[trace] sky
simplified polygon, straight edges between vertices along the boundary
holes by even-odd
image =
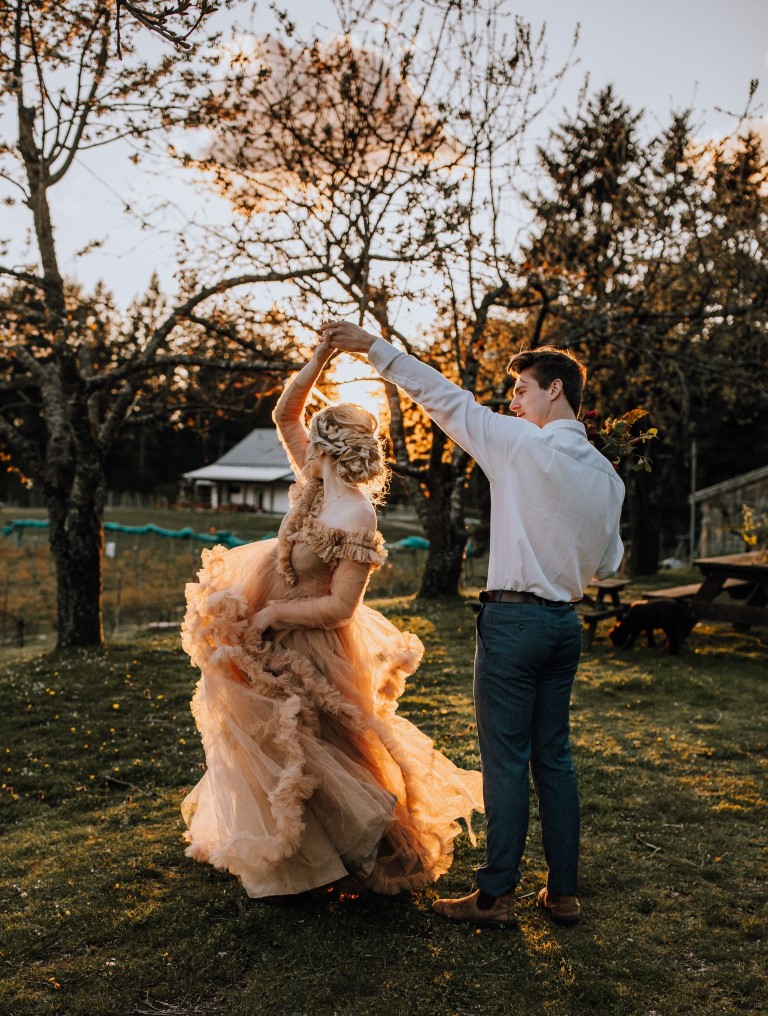
[[[732,130],[735,120],[725,112],[740,113],[746,103],[750,78],[760,79],[752,112],[768,127],[768,0],[515,0],[507,8],[530,22],[534,30],[546,21],[552,65],[566,58],[577,22],[581,28],[576,67],[570,71],[548,115],[537,128],[540,141],[566,108],[572,110],[587,73],[592,91],[609,83],[633,109],[645,109],[650,130],[668,122],[670,110],[692,106],[703,137],[720,136]],[[153,271],[157,269],[165,285],[172,290],[173,234],[191,216],[228,214],[222,203],[195,184],[188,172],[165,166],[134,166],[128,159],[129,149],[114,146],[85,155],[50,195],[62,272],[91,288],[102,278],[123,307],[144,290]],[[317,21],[329,27],[335,22],[331,0],[283,0],[283,4],[305,37]],[[126,197],[136,205],[150,205],[163,196],[172,198],[175,206],[166,213],[161,230],[143,230],[121,210]],[[23,209],[2,209],[1,235],[13,234],[21,245],[29,224]],[[91,254],[76,256],[94,238],[104,244]]]

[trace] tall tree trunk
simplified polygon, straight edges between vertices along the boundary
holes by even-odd
[[[655,484],[653,475],[643,472],[631,473],[629,480],[627,504],[629,517],[630,538],[629,573],[632,577],[657,574],[660,553],[661,537],[660,515],[654,503]]]
[[[98,646],[103,642],[101,615],[103,517],[106,494],[103,453],[91,430],[87,406],[79,379],[72,374],[71,363],[65,362],[50,370],[44,392],[48,433],[47,453],[43,485],[50,523],[50,545],[56,568],[58,640],[58,648]]]
[[[424,598],[457,598],[460,594],[460,585],[463,572],[467,537],[465,522],[466,481],[465,470],[467,456],[461,449],[455,448],[451,463],[440,463],[439,467],[431,470],[428,480],[428,498],[422,498],[422,509],[419,513],[425,533],[430,545],[418,595]]]
[[[50,525],[50,543],[56,569],[57,599],[58,648],[86,647],[99,646],[103,641],[101,617],[102,565],[103,532],[101,511],[95,497],[84,504],[74,504],[66,498],[49,496],[47,502]]]
[[[465,527],[465,514],[467,475],[469,455],[456,445],[449,461],[442,461],[447,437],[435,423],[431,422],[432,434],[429,467],[415,476],[410,469],[398,389],[394,384],[387,383],[386,388],[391,414],[390,435],[397,465],[402,471],[402,480],[429,542],[429,548],[418,594],[422,598],[433,599],[459,596],[468,534]]]
[[[26,460],[30,472],[42,492],[49,519],[49,540],[56,571],[58,648],[102,645],[101,610],[101,582],[102,526],[106,486],[102,450],[90,430],[88,408],[76,386],[66,383],[67,367],[52,359],[40,371],[44,379],[40,388],[47,434],[44,452],[34,441],[19,436],[14,445],[21,460]]]
[[[447,512],[429,512],[428,521],[424,526],[426,536],[430,544],[418,596],[429,599],[452,597],[456,599],[460,594],[459,588],[463,571],[467,533],[457,532]]]

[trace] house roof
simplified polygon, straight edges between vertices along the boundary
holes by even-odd
[[[768,478],[768,465],[759,468],[732,478],[712,486],[698,490],[689,496],[689,502],[697,503],[701,501],[707,500],[711,497],[747,486],[751,484]]]
[[[282,479],[290,482],[295,478],[287,455],[273,427],[255,429],[214,463],[183,474],[185,480],[217,482],[216,481],[274,482]]]
[[[286,453],[277,435],[277,431],[273,428],[263,428],[254,430],[221,457],[215,464],[223,466],[283,466],[286,470],[290,470],[290,464]]]
[[[212,482],[218,481],[273,482],[281,479],[292,482],[295,477],[292,471],[283,467],[223,465],[219,462],[183,474],[184,479],[201,481],[206,480]]]

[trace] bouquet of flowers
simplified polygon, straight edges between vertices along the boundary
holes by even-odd
[[[644,446],[659,435],[656,427],[638,431],[635,425],[648,415],[648,410],[637,408],[625,413],[617,418],[607,418],[600,424],[598,411],[592,410],[579,416],[579,420],[585,425],[588,438],[616,467],[622,459],[630,459],[630,470],[651,472],[651,459]]]

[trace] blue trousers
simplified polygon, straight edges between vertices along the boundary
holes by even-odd
[[[519,867],[526,841],[529,817],[529,766],[538,798],[544,853],[549,870],[547,888],[555,894],[576,894],[578,873],[580,816],[577,780],[569,740],[570,696],[581,650],[581,624],[573,606],[513,603],[485,603],[478,614],[474,693],[487,820],[487,861],[477,869],[478,888],[496,897],[511,891],[521,879]]]

